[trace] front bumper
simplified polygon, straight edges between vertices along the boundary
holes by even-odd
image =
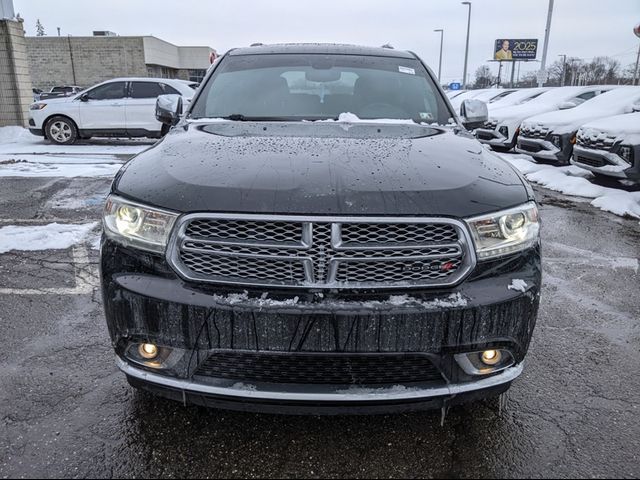
[[[636,160],[634,165],[631,165],[625,161],[618,155],[609,151],[595,149],[591,149],[579,146],[575,146],[571,163],[580,167],[599,174],[621,179],[628,179],[634,181],[640,181],[640,161]],[[634,159],[640,159],[640,146],[634,146]]]
[[[133,250],[103,238],[101,262],[103,293],[107,322],[120,367],[134,385],[183,402],[235,409],[284,413],[375,413],[432,408],[500,393],[520,374],[535,324],[539,300],[540,260],[538,248],[506,259],[479,264],[470,278],[457,287],[442,291],[427,290],[377,293],[297,293],[269,291],[269,301],[265,301],[264,290],[248,291],[186,282],[175,275],[162,257]],[[419,353],[429,357],[442,374],[442,381],[407,385],[348,385],[282,384],[203,377],[196,372],[211,354],[220,351],[349,354]],[[453,359],[456,353],[503,347],[512,353],[514,366],[489,376],[477,377],[466,374]],[[157,371],[130,361],[124,353],[131,342],[149,342],[187,352],[184,360],[168,370]],[[507,288],[515,278],[524,280],[528,286],[524,292]],[[393,294],[411,296],[408,302],[390,301]],[[446,304],[452,294],[459,300]]]
[[[550,162],[564,164],[569,163],[573,150],[573,145],[571,142],[571,135],[561,135],[561,140],[562,150],[548,140],[539,138],[523,137],[521,134],[518,138],[515,150],[518,153],[529,155],[535,159]]]
[[[513,140],[501,134],[497,129],[497,126],[496,129],[480,128],[475,130],[475,135],[477,140],[482,143],[490,146],[494,146],[500,148],[512,148],[514,144]]]

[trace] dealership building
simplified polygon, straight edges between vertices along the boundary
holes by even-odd
[[[33,87],[45,90],[57,85],[75,85],[86,87],[116,77],[147,77],[178,78],[197,82],[201,81],[210,63],[210,54],[216,51],[209,46],[177,46],[153,36],[119,36],[111,32],[97,31],[91,36],[46,36],[26,37],[27,56]]]

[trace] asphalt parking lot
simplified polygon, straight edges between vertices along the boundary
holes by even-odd
[[[640,477],[640,297],[639,293],[640,223],[636,220],[623,218],[592,208],[589,203],[537,188],[543,218],[544,284],[540,315],[524,374],[514,383],[501,410],[495,400],[453,408],[441,427],[440,412],[374,417],[293,417],[234,413],[186,406],[133,391],[115,367],[97,288],[97,254],[93,238],[67,249],[46,251],[12,251],[0,255],[0,477],[561,477]],[[0,180],[0,226],[96,222],[110,178],[8,178]]]

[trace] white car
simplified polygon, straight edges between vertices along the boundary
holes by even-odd
[[[535,98],[545,92],[549,90],[549,87],[536,87],[534,88],[525,88],[519,89],[510,94],[490,102],[487,106],[490,114],[498,109],[523,104]]]
[[[640,183],[640,105],[633,106],[637,112],[602,118],[584,125],[579,129],[571,163],[591,171],[596,174],[634,181]]]
[[[531,117],[522,123],[521,129],[516,148],[517,152],[531,155],[534,159],[563,164],[568,164],[572,155],[578,129],[584,124],[600,118],[626,113],[631,113],[634,109],[634,105],[640,103],[640,87],[634,86],[622,86],[605,93],[573,109],[548,113]]]
[[[186,101],[190,101],[196,91],[191,87],[192,82],[182,80],[154,78],[117,78],[99,84],[72,96],[39,101],[31,104],[29,114],[29,129],[34,135],[43,136],[56,144],[71,144],[80,139],[86,139],[95,136],[124,137],[144,137],[159,138],[167,131],[155,117],[155,106],[157,96],[165,94],[177,94],[183,96]]]
[[[593,86],[585,86],[583,87],[557,87],[545,92],[525,103],[492,110],[488,121],[483,128],[479,128],[475,132],[476,138],[482,143],[489,145],[495,150],[511,150],[516,143],[521,123],[526,119],[532,116],[561,109],[572,108],[588,100],[613,87]]]

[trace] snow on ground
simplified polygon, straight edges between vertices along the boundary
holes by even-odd
[[[83,241],[88,235],[98,224],[98,222],[83,224],[63,224],[53,223],[45,225],[29,226],[8,226],[0,228],[0,254],[14,250],[27,251],[38,251],[43,250],[66,249]]]
[[[523,173],[528,180],[547,188],[569,195],[593,199],[590,205],[621,216],[628,216],[640,218],[640,192],[631,192],[595,185],[587,179],[594,176],[588,171],[572,165],[561,167],[536,163],[527,155],[497,154],[502,158],[510,163]]]
[[[149,139],[94,139],[67,146],[55,145],[40,137],[34,136],[27,130],[21,127],[10,126],[0,128],[0,177],[80,177],[113,176],[119,169],[125,160],[149,147],[154,141]]]
[[[122,166],[122,163],[104,163],[80,165],[76,164],[64,164],[46,163],[26,161],[13,162],[0,160],[0,178],[5,177],[95,177],[102,176],[113,177]]]
[[[0,155],[30,154],[49,155],[71,154],[76,155],[89,155],[93,154],[102,155],[107,154],[116,155],[131,155],[136,154],[147,148],[155,142],[153,139],[126,139],[96,138],[71,145],[56,145],[38,136],[33,135],[26,129],[16,126],[0,127]]]

